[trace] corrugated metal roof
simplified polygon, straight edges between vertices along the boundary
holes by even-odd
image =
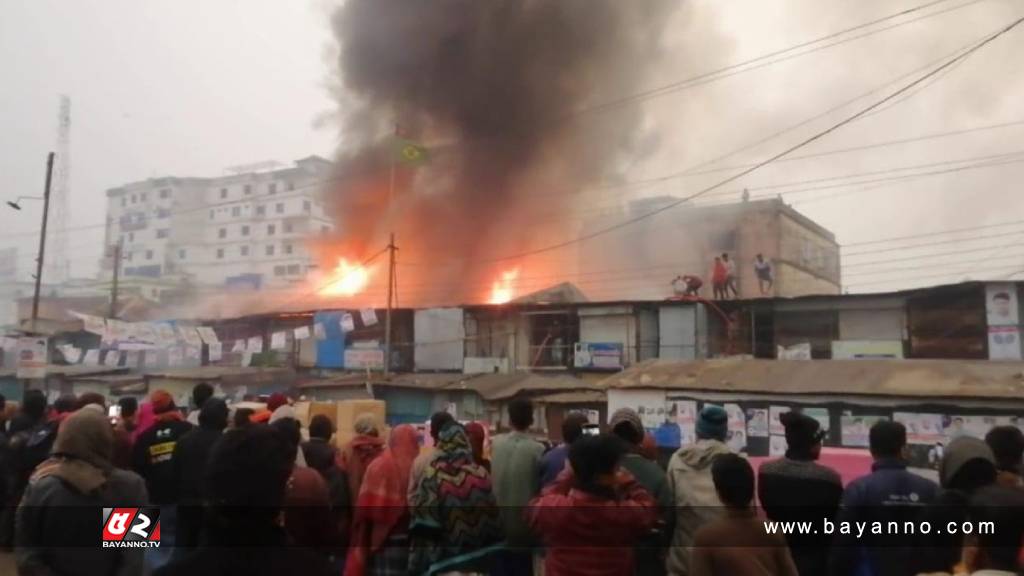
[[[368,381],[374,386],[411,388],[437,391],[452,390],[473,390],[486,400],[500,400],[513,397],[522,392],[559,391],[602,391],[601,387],[571,375],[550,376],[530,373],[469,375],[454,373],[413,373],[396,375],[389,379],[373,374],[368,380],[365,373],[353,373],[322,380],[311,380],[300,383],[297,387],[306,389],[313,388],[364,387]]]
[[[842,360],[790,361],[725,359],[717,360],[678,362],[657,360],[644,362],[606,379],[603,383],[606,388],[623,389],[637,388],[726,392],[749,392],[783,394],[803,394],[932,398],[987,399],[1020,399],[1024,391],[1024,362],[963,361],[959,360]]]
[[[86,365],[47,365],[47,376],[63,376],[71,378],[93,375],[112,374],[127,374],[130,369],[123,367],[88,366]],[[12,368],[0,368],[0,377],[16,377],[16,369]]]

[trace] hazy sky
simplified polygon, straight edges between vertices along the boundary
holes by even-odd
[[[338,131],[329,120],[334,105],[326,87],[332,63],[328,0],[98,0],[4,0],[4,17],[0,21],[0,68],[6,75],[0,95],[0,173],[4,180],[4,197],[41,193],[46,152],[55,145],[58,94],[72,96],[71,227],[103,223],[106,188],[153,176],[216,176],[229,166],[267,160],[289,161],[312,154],[331,155]],[[1017,0],[960,0],[941,3],[929,12],[965,5],[958,10],[707,85],[643,102],[653,134],[649,153],[628,164],[628,180],[656,177],[707,161],[808,118],[946,55],[1024,14]],[[800,210],[834,231],[843,245],[896,236],[1024,220],[1021,163],[902,181],[873,189],[831,188],[783,196]],[[919,4],[925,0],[699,0],[682,2],[673,19],[663,60],[652,64],[649,81],[624,93],[655,87],[789,46]],[[797,155],[1024,119],[1024,26],[1002,38],[903,101],[813,145]],[[956,235],[922,240],[944,242],[914,252],[889,251],[847,258],[853,289],[873,290],[973,277],[999,277],[1024,268],[1023,224],[984,233],[1022,231],[1021,235],[986,241],[958,241]],[[778,164],[723,189],[736,191],[747,185],[755,195],[789,191],[768,186],[820,178],[1024,151],[1024,126],[1019,125],[953,137]],[[27,204],[23,212],[0,209],[0,247],[18,244],[26,274],[33,255],[40,208]],[[722,165],[744,164],[765,158],[888,92],[884,90],[800,130],[723,161]],[[91,275],[102,247],[102,228],[75,232],[69,245],[75,275]],[[642,190],[641,194],[687,194],[715,181],[716,176],[670,180]],[[596,206],[621,199],[621,192],[603,190],[581,205]],[[927,253],[938,257],[886,265],[876,262]],[[892,249],[899,245],[877,245],[849,251]],[[905,269],[899,273],[867,274],[886,269]]]

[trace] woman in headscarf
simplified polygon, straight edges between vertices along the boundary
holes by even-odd
[[[490,475],[484,467],[474,462],[468,436],[462,424],[451,422],[439,433],[436,450],[413,494],[409,504],[412,519],[410,529],[412,545],[410,553],[409,570],[412,574],[439,573],[462,570],[471,572],[486,562],[488,554],[498,549],[495,545],[501,538],[501,527],[497,505],[493,492]]]
[[[139,436],[150,429],[156,422],[153,406],[151,402],[146,402],[141,404],[138,410],[135,429],[131,432],[131,439],[133,444],[136,442]]]
[[[355,437],[339,452],[338,465],[345,473],[348,479],[349,493],[354,505],[359,494],[364,475],[369,464],[384,451],[384,442],[379,437],[379,433],[376,421],[372,414],[367,413],[357,417],[354,425]]]
[[[38,466],[30,479],[17,514],[15,545],[16,558],[19,574],[45,574],[113,576],[119,574],[142,573],[142,550],[128,549],[107,549],[84,543],[81,535],[95,534],[98,526],[96,515],[100,509],[128,506],[145,506],[148,499],[144,481],[135,473],[115,468],[111,462],[113,451],[113,431],[102,409],[90,406],[71,414],[60,426],[50,458]]]
[[[478,422],[469,422],[465,427],[471,445],[472,453],[475,462],[483,467],[490,472],[491,468],[490,460],[485,457],[484,450],[487,437],[487,432],[484,426]]]
[[[358,496],[345,575],[350,576],[406,574],[408,568],[408,536],[409,516],[406,502],[411,467],[420,450],[415,428],[410,425],[400,425],[391,431],[387,451],[368,465]]]

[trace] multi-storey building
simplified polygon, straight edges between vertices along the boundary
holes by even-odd
[[[163,177],[132,183],[108,190],[106,241],[111,246],[122,243],[122,277],[128,281],[133,278],[160,278],[171,285],[188,286],[198,289],[242,285],[256,288],[280,286],[300,281],[316,264],[307,246],[310,237],[328,232],[334,227],[326,213],[322,197],[324,185],[331,175],[331,162],[314,156],[297,161],[289,168],[211,178]],[[112,273],[112,260],[109,253],[101,264],[101,276],[109,278]]]

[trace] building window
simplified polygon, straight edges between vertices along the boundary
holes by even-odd
[[[221,188],[220,191],[220,198],[222,199],[226,199],[228,195],[228,189],[226,188]]]
[[[227,234],[227,229],[225,228],[220,228],[218,232],[218,236],[221,240],[222,239],[226,238]]]
[[[239,206],[235,206],[233,207],[232,208],[232,217],[240,217],[241,211],[241,207]]]
[[[160,208],[156,210],[156,215],[158,219],[165,219],[170,217],[171,213],[169,209],[164,208]]]
[[[240,247],[240,255],[244,257],[249,255],[249,247],[244,245]]]
[[[303,203],[303,210],[307,213],[311,212],[311,202],[307,200],[306,199]]]
[[[129,242],[133,242],[134,240],[134,233],[132,232],[131,231],[128,235],[128,240]]]
[[[293,182],[289,181],[286,184],[287,190],[290,191],[294,191],[295,189],[295,185]]]
[[[277,203],[275,207],[275,212],[279,214],[285,213],[284,212],[284,204],[282,203]]]
[[[266,255],[269,256],[273,256],[275,253],[275,246],[273,245],[267,245],[265,251]]]
[[[147,193],[143,192],[144,193],[140,193],[140,202],[146,202],[147,200]]]
[[[289,234],[293,232],[293,227],[292,223],[288,222],[284,223],[283,228],[284,233]]]
[[[209,215],[209,219],[212,220],[213,220],[215,216],[215,212],[214,210],[210,210]]]
[[[126,207],[127,203],[127,199],[126,197],[122,197],[121,200],[121,205],[122,207]]]
[[[152,260],[153,258],[153,251],[151,250],[146,250],[145,255],[146,260]]]
[[[156,238],[159,239],[164,239],[169,237],[169,234],[170,230],[168,229],[158,229],[156,232]]]
[[[241,235],[244,236],[248,236],[250,232],[250,227],[247,225],[243,225],[241,228]]]
[[[287,270],[286,266],[280,265],[282,266],[275,266],[274,269],[274,275],[277,276],[282,276],[286,274]]]
[[[179,260],[183,260],[186,259],[187,254],[185,249],[180,249],[179,248],[178,253]]]
[[[224,249],[217,249],[216,254],[217,259],[223,259],[224,255]]]
[[[276,230],[276,226],[273,224],[269,224],[267,227],[267,236],[271,236],[275,235]]]
[[[249,195],[252,193],[252,189],[251,185],[247,184],[243,186],[243,190],[245,195]]]
[[[169,189],[161,189],[159,193],[159,197],[162,199],[167,199],[171,197],[171,190]]]
[[[131,204],[135,204],[137,200],[137,196],[133,194],[130,198]]]
[[[283,248],[283,252],[286,254],[292,254],[293,252],[293,248],[292,244],[284,244]]]
[[[257,206],[256,210],[256,214],[259,216],[264,216],[266,212],[265,207],[265,206],[260,205],[262,206]]]
[[[133,254],[132,252],[128,252],[126,256],[126,260],[130,262],[133,258]]]
[[[296,275],[300,274],[300,266],[298,265],[288,265],[287,269],[289,275]]]
[[[268,194],[275,194],[277,191],[277,184],[275,183],[270,183],[268,186]]]

